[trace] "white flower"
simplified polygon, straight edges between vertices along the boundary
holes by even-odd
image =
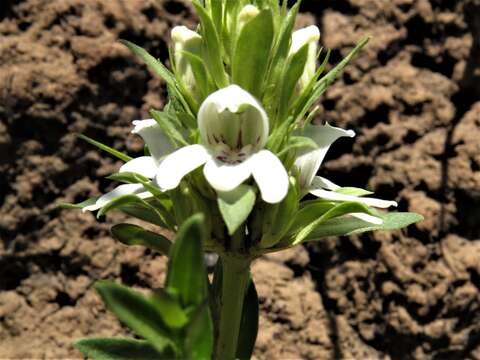
[[[300,92],[310,83],[311,79],[315,76],[318,46],[318,42],[320,38],[320,32],[317,26],[312,25],[310,26],[293,32],[291,46],[289,52],[289,56],[293,56],[295,54],[304,46],[308,43],[308,52],[307,59],[304,70],[297,84],[297,87]]]
[[[263,108],[253,96],[236,85],[232,85],[212,93],[202,104],[198,113],[198,123],[202,144],[196,144],[184,147],[167,156],[159,166],[156,181],[162,190],[169,190],[177,187],[184,176],[204,164],[203,172],[206,179],[214,189],[220,192],[227,192],[233,190],[253,175],[261,193],[262,198],[265,202],[272,203],[280,202],[286,195],[288,190],[288,175],[281,161],[270,151],[263,149],[267,141],[269,130],[268,118]]]
[[[315,141],[318,147],[317,149],[311,150],[300,154],[295,161],[295,165],[300,172],[299,183],[301,189],[306,190],[309,188],[325,157],[330,147],[335,141],[341,137],[355,137],[355,132],[351,130],[344,130],[340,128],[330,126],[329,123],[325,125],[307,125],[302,131],[300,135],[308,137]]]
[[[147,178],[152,179],[155,177],[158,167],[165,155],[171,153],[174,149],[170,141],[163,132],[157,122],[153,119],[148,119],[144,120],[133,120],[134,128],[131,133],[137,134],[142,137],[144,141],[147,145],[150,152],[151,156],[142,156],[131,160],[126,163],[120,168],[119,172],[130,172],[139,174]],[[94,204],[83,208],[82,211],[94,211],[100,209],[109,202],[119,197],[126,195],[136,195],[142,199],[146,199],[153,196],[150,192],[146,190],[142,184],[122,184],[111,191],[101,196]]]
[[[195,55],[201,55],[202,38],[198,33],[189,29],[185,26],[175,26],[171,32],[171,37],[173,42],[174,48],[173,50],[175,63],[176,73],[179,74],[184,84],[190,91],[194,92],[196,84],[194,75],[189,61],[182,52],[189,52]]]
[[[319,176],[315,176],[319,169],[329,148],[335,141],[341,137],[354,137],[355,133],[351,130],[345,130],[327,125],[310,125],[306,127],[302,134],[313,139],[317,143],[318,149],[308,151],[300,155],[295,161],[295,165],[299,173],[299,183],[303,193],[309,193],[319,198],[334,201],[353,201],[362,203],[368,206],[380,208],[387,208],[391,206],[397,206],[397,202],[371,198],[343,194],[337,191],[341,188],[329,180]],[[362,220],[375,224],[382,224],[383,222],[381,218],[362,213],[353,213],[352,215]]]

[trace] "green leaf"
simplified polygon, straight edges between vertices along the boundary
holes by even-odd
[[[167,225],[163,218],[159,215],[157,211],[152,210],[151,206],[147,207],[143,205],[128,203],[129,204],[122,205],[118,207],[118,210],[128,215],[141,220],[163,227],[172,228],[172,227]]]
[[[256,195],[253,187],[243,184],[229,192],[219,192],[217,200],[220,212],[228,229],[229,235],[233,235],[238,228],[245,222],[253,208],[256,199]]]
[[[112,235],[115,239],[124,244],[129,246],[136,245],[144,246],[157,251],[164,255],[168,255],[171,247],[171,243],[168,239],[161,235],[144,229],[139,226],[131,224],[117,224],[112,227],[111,230]]]
[[[194,0],[193,3],[200,19],[202,32],[202,38],[204,42],[206,54],[206,63],[209,68],[209,71],[219,89],[228,86],[228,80],[222,60],[222,55],[219,36],[214,24],[208,13],[205,10],[198,2]]]
[[[319,218],[336,205],[335,203],[322,200],[315,200],[311,201],[302,203],[302,208],[295,214],[294,218],[289,230],[289,234],[296,233],[305,228],[309,224],[313,222]]]
[[[170,336],[169,331],[156,308],[146,297],[139,293],[131,290],[124,286],[108,281],[100,281],[95,284],[95,288],[110,311],[114,313],[118,319],[140,336],[146,339],[156,350],[161,352],[168,346],[174,346]]]
[[[232,64],[232,81],[258,98],[261,96],[263,81],[269,60],[269,56],[274,34],[272,11],[269,9],[264,9],[255,17],[243,26],[236,44]]]
[[[213,348],[214,346],[213,325],[208,304],[206,301],[199,306],[198,306],[192,317],[190,324],[188,325],[185,343],[186,351],[189,359],[209,360],[212,358]]]
[[[384,222],[382,225],[374,225],[372,224],[353,217],[347,217],[335,218],[327,221],[313,231],[304,241],[317,241],[329,236],[339,236],[355,234],[377,230],[390,230],[401,229],[424,219],[421,215],[415,213],[403,212],[392,212],[381,216]]]
[[[130,51],[143,60],[146,65],[158,75],[168,84],[174,87],[176,84],[174,75],[159,61],[154,57],[148,53],[145,49],[129,41],[121,39],[119,41],[130,49]]]
[[[373,192],[363,189],[355,187],[342,187],[336,190],[335,191],[335,192],[347,195],[356,196],[364,196],[373,194]]]
[[[119,151],[99,142],[86,136],[82,134],[78,134],[78,137],[87,142],[106,152],[119,159],[125,162],[127,162],[133,159],[133,158]]]
[[[82,209],[85,207],[95,204],[98,198],[99,197],[93,197],[81,202],[76,204],[66,203],[59,203],[57,206],[64,209]]]
[[[175,299],[163,289],[157,289],[153,294],[150,299],[152,303],[157,309],[157,310],[161,315],[167,326],[174,329],[179,329],[183,327],[189,321],[185,312],[181,307],[177,300]]]
[[[349,213],[364,213],[376,216],[380,215],[367,206],[363,204],[356,202],[343,202],[336,205],[327,211],[317,219],[313,221],[298,232],[293,243],[293,245],[300,243],[306,238],[319,226],[324,222],[328,220],[333,218],[342,216]]]
[[[166,358],[147,342],[142,340],[123,338],[91,338],[89,339],[83,339],[75,343],[75,347],[91,360],[151,360],[164,359]]]
[[[283,82],[280,94],[279,119],[283,119],[287,113],[290,102],[295,90],[297,83],[304,71],[307,60],[309,48],[309,44],[305,44],[298,52],[294,54],[288,62],[286,66],[285,71],[283,78]]]
[[[259,307],[258,296],[254,282],[250,280],[248,288],[246,292],[243,307],[240,328],[240,336],[238,340],[236,357],[241,360],[247,360],[251,358],[254,348],[258,332],[259,314]]]
[[[168,267],[167,282],[167,292],[177,294],[183,306],[197,306],[203,302],[207,297],[207,277],[203,257],[203,245],[205,241],[205,235],[203,225],[205,219],[202,214],[197,214],[192,216],[181,225],[176,238],[170,252],[170,259]]]
[[[131,213],[132,215],[141,219],[146,218],[150,219],[146,221],[151,222],[160,226],[166,226],[169,222],[167,218],[161,213],[159,208],[154,207],[144,200],[135,195],[125,195],[114,199],[101,208],[98,212],[97,215],[98,218],[104,215],[113,210],[120,210],[128,214]],[[140,209],[144,210],[140,213],[138,210]],[[138,216],[134,215],[136,214],[140,215]]]

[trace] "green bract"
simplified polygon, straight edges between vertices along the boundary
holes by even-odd
[[[371,192],[353,187],[342,187],[317,174],[330,147],[340,137],[355,137],[354,131],[314,122],[317,101],[340,72],[367,43],[368,38],[362,40],[347,57],[324,75],[330,53],[318,49],[320,32],[316,25],[293,31],[299,1],[289,11],[284,0],[281,6],[276,0],[193,1],[200,23],[195,30],[179,25],[172,30],[171,70],[136,45],[123,41],[153,72],[164,80],[168,91],[168,104],[161,110],[150,110],[151,119],[133,121],[132,133],[142,137],[146,146],[146,155],[133,158],[83,135],[83,139],[125,162],[110,179],[123,183],[107,194],[69,207],[98,212],[99,217],[115,209],[143,221],[179,232],[176,243],[172,246],[167,239],[137,225],[119,224],[112,228],[112,235],[124,244],[146,246],[170,257],[166,288],[148,298],[112,283],[100,283],[98,290],[109,307],[123,322],[146,341],[118,339],[92,339],[78,343],[79,350],[94,358],[115,358],[122,350],[134,357],[140,353],[155,354],[160,357],[232,359],[236,357],[247,358],[251,356],[258,326],[258,300],[249,272],[251,261],[265,253],[277,251],[328,236],[337,236],[374,230],[400,228],[422,219],[420,215],[408,213],[387,213],[376,210],[397,206],[397,202],[370,198]],[[201,256],[202,251],[212,251],[220,255],[212,283],[208,284]],[[249,329],[250,334],[242,334],[241,329]]]

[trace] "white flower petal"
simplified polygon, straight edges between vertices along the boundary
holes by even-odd
[[[305,44],[314,43],[318,42],[320,38],[320,31],[318,27],[314,25],[313,25],[297,30],[292,33],[292,41],[290,49],[288,54],[294,54],[300,50]]]
[[[390,201],[373,198],[360,197],[349,195],[339,193],[322,189],[314,189],[309,192],[313,195],[323,199],[335,201],[353,201],[365,204],[366,205],[379,208],[387,208],[392,206],[396,207],[397,203],[394,201]]]
[[[289,182],[288,174],[281,161],[271,152],[267,150],[262,150],[252,156],[252,170],[253,176],[260,190],[263,200],[268,203],[277,203],[283,200],[286,195],[288,194]]]
[[[105,194],[98,198],[95,204],[85,207],[82,210],[83,212],[88,211],[94,211],[99,209],[111,201],[121,196],[134,194],[142,198],[147,198],[153,196],[150,192],[146,191],[145,190],[142,184],[122,184],[117,187],[111,191]]]
[[[225,192],[231,191],[237,187],[250,177],[252,173],[252,166],[251,162],[252,156],[239,164],[227,164],[212,158],[206,163],[203,170],[205,178],[214,189],[218,191]]]
[[[156,181],[162,190],[170,190],[176,188],[179,184],[183,177],[209,160],[211,156],[205,148],[202,145],[196,144],[183,147],[169,155],[159,165],[156,177]]]
[[[142,137],[155,161],[159,164],[161,159],[166,155],[170,153],[174,150],[174,146],[158,124],[154,119],[148,119],[144,120],[137,120],[133,121],[134,127],[131,133],[137,134]]]
[[[381,225],[383,224],[383,220],[381,218],[377,217],[364,213],[351,213],[348,215],[350,215],[359,219],[363,221],[377,225]]]
[[[318,148],[300,155],[295,161],[295,165],[300,172],[300,177],[299,182],[302,189],[308,188],[312,182],[321,165],[330,146],[340,137],[354,137],[355,133],[351,130],[346,130],[328,125],[309,125],[299,134],[303,136],[309,137],[316,142]]]
[[[220,142],[226,143],[232,148],[251,145],[258,150],[264,147],[268,137],[269,129],[269,123],[268,116],[259,102],[249,93],[241,88],[237,85],[231,85],[215,92],[209,95],[202,104],[198,112],[198,125],[203,144],[211,146]]]
[[[323,177],[317,176],[315,176],[311,184],[312,188],[321,188],[333,191],[340,189],[341,187],[335,184],[329,180]]]
[[[126,163],[120,168],[119,172],[131,172],[139,174],[147,178],[154,178],[156,174],[158,166],[156,162],[153,157],[149,156],[143,156],[131,160]]]

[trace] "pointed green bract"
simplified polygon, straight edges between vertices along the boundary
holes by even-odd
[[[88,136],[82,134],[78,134],[78,137],[87,142],[106,152],[119,159],[125,162],[132,160],[132,157],[129,156],[123,153],[104,144],[88,137]]]
[[[65,209],[82,209],[85,207],[92,205],[94,205],[98,198],[99,197],[93,197],[81,202],[76,204],[66,203],[60,203],[59,202],[58,207]]]
[[[232,66],[232,76],[233,82],[249,92],[260,99],[262,92],[262,81],[258,81],[263,78],[268,65],[270,50],[274,35],[272,11],[268,9],[264,9],[257,16],[245,24],[242,29],[235,48]]]
[[[144,246],[157,251],[164,255],[168,255],[171,247],[171,243],[168,239],[161,235],[144,229],[138,225],[128,224],[116,224],[111,229],[111,233],[114,238],[124,244],[129,246],[136,245]]]
[[[256,198],[255,190],[250,186],[243,184],[230,192],[222,192],[218,194],[218,206],[227,227],[229,235],[233,235],[240,226],[245,222],[253,208]]]

